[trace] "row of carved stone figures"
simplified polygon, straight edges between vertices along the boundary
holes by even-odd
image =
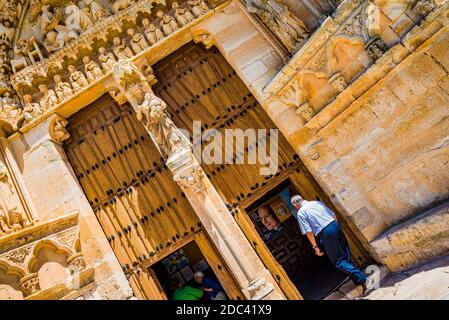
[[[56,52],[72,41],[78,38],[80,34],[88,30],[98,22],[111,15],[108,9],[103,6],[98,0],[81,0],[78,5],[71,4],[63,8],[52,8],[48,5],[43,5],[40,9],[41,14],[39,22],[41,40],[48,53]],[[175,1],[172,6],[176,20],[160,11],[157,15],[161,20],[161,26],[166,36],[178,29],[178,25],[183,26],[192,21],[196,17],[200,16],[209,10],[209,7],[205,0],[187,0],[188,8],[183,8]],[[129,0],[115,1],[112,7],[113,12],[118,12],[130,6],[134,1]]]
[[[25,124],[31,121],[42,114],[47,110],[69,99],[75,94],[102,77],[111,70],[113,66],[118,60],[131,58],[179,29],[210,10],[208,4],[203,0],[193,0],[189,2],[192,7],[191,11],[179,7],[178,2],[173,2],[172,7],[174,10],[174,17],[167,14],[162,11],[158,11],[156,15],[160,18],[160,28],[157,27],[146,18],[142,20],[144,34],[138,32],[132,28],[126,30],[129,37],[129,45],[121,37],[115,37],[113,40],[112,52],[107,51],[104,47],[99,47],[98,63],[87,56],[83,57],[84,73],[72,65],[68,66],[69,77],[70,83],[63,81],[61,75],[58,74],[54,76],[54,89],[50,89],[44,84],[39,85],[39,90],[42,95],[39,103],[33,102],[32,96],[28,94],[24,95],[24,112]]]

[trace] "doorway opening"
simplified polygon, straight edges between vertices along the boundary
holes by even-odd
[[[261,238],[277,262],[282,265],[289,278],[306,300],[319,300],[324,298],[337,288],[346,279],[346,275],[334,267],[327,256],[317,257],[306,236],[301,234],[296,217],[296,209],[291,205],[290,198],[295,194],[300,194],[288,178],[247,208],[247,212]]]
[[[206,260],[206,259],[195,241],[191,241],[186,245],[149,267],[169,300],[227,300],[228,298],[217,276]],[[182,289],[176,293],[175,292],[178,288]],[[203,274],[203,278],[197,277]]]

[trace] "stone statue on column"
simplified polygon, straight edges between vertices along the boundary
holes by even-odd
[[[142,122],[156,144],[164,158],[168,159],[177,153],[182,150],[190,150],[190,143],[186,138],[174,124],[166,111],[167,105],[162,99],[156,96],[152,90],[148,80],[132,61],[128,60],[120,60],[113,68],[114,79],[119,85],[121,89],[136,111],[137,119]]]

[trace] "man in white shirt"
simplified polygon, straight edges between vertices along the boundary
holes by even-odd
[[[350,249],[346,238],[340,226],[336,220],[335,213],[321,202],[317,201],[307,201],[298,195],[291,197],[291,202],[294,207],[298,209],[297,214],[297,218],[302,234],[307,236],[315,251],[316,255],[323,256],[322,248],[336,268],[346,273],[355,284],[363,286],[365,295],[369,289],[368,286],[367,276],[359,269],[355,266],[351,260]]]

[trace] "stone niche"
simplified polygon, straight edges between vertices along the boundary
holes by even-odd
[[[0,300],[17,299],[60,299],[67,295],[80,290],[94,281],[92,268],[86,266],[80,244],[78,221],[78,212],[74,212],[44,223],[38,223],[29,228],[0,238]]]

